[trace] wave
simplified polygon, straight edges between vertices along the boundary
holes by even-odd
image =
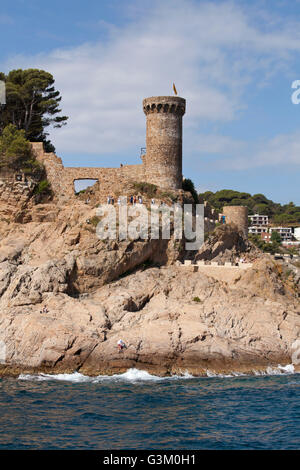
[[[293,374],[295,373],[295,369],[293,364],[289,364],[285,366],[278,365],[276,369],[276,367],[268,367],[267,366],[266,371],[253,371],[255,375],[284,375]]]
[[[17,378],[20,380],[31,380],[42,381],[53,380],[74,382],[76,383],[85,382],[96,383],[108,381],[136,382],[142,382],[153,381],[157,382],[165,380],[184,379],[190,379],[195,377],[185,371],[182,375],[175,375],[168,377],[162,377],[153,375],[144,370],[140,370],[135,368],[132,368],[122,374],[115,374],[110,376],[106,375],[101,375],[94,377],[87,376],[80,373],[76,372],[69,374],[47,374],[43,373],[34,375],[26,374],[22,374]]]
[[[33,375],[29,374],[21,374],[18,378],[19,380],[40,381],[47,381],[51,380],[62,381],[77,383],[82,383],[87,382],[91,383],[112,382],[126,382],[130,383],[145,382],[156,382],[187,379],[205,378],[205,376],[197,377],[190,374],[186,371],[179,375],[175,375],[166,377],[162,377],[150,374],[146,371],[132,368],[122,374],[106,375],[101,375],[94,377],[87,376],[77,372],[66,374],[48,374],[42,373]],[[293,364],[289,364],[285,366],[278,365],[277,367],[267,367],[264,371],[260,370],[253,370],[252,373],[247,374],[239,372],[233,372],[229,374],[223,374],[208,370],[206,372],[206,378],[223,378],[256,376],[290,375],[296,373]]]

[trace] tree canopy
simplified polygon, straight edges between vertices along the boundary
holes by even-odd
[[[39,177],[43,172],[43,168],[33,156],[31,149],[30,142],[26,139],[24,130],[19,130],[12,124],[5,127],[0,138],[0,171],[4,169],[9,170],[17,171],[21,170],[25,173],[30,173]]]
[[[198,203],[199,202],[198,197],[198,195],[195,189],[194,183],[193,183],[191,179],[187,179],[185,178],[182,183],[182,187],[184,191],[189,191],[192,195],[195,202],[196,203]]]
[[[35,69],[20,69],[11,71],[6,75],[0,72],[0,80],[4,81],[6,86],[6,105],[1,107],[0,114],[0,136],[7,125],[12,124],[19,130],[24,130],[26,139],[30,141],[40,141],[44,142],[46,151],[54,151],[54,147],[47,138],[48,134],[45,129],[52,124],[54,128],[59,128],[66,124],[68,117],[60,115],[61,111],[59,104],[61,100],[60,92],[55,89],[54,84],[55,80],[51,74],[43,70]]]
[[[227,205],[242,205],[248,207],[250,215],[256,213],[269,216],[272,222],[278,224],[293,224],[300,223],[300,206],[296,206],[293,202],[283,205],[274,202],[262,194],[256,194],[252,195],[248,193],[228,189],[224,189],[214,193],[209,191],[199,194],[199,197],[201,201],[207,200],[211,205],[213,207],[220,210]]]

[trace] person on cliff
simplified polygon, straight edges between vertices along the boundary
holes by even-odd
[[[132,195],[130,197],[130,203],[132,206],[133,202],[134,199]]]
[[[119,352],[127,347],[126,346],[126,345],[122,339],[120,339],[117,344],[118,348],[118,350]]]

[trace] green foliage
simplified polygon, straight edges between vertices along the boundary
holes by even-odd
[[[10,124],[5,127],[0,138],[0,170],[21,171],[26,174],[30,174],[39,178],[43,174],[44,170],[38,161],[33,157],[30,144],[26,139],[24,130],[18,130],[14,125]]]
[[[165,192],[160,193],[161,198],[168,198],[172,200],[174,202],[178,201],[177,200],[177,195],[173,193],[168,191],[163,191]]]
[[[6,171],[15,173],[20,172],[33,177],[38,180],[45,177],[45,171],[43,166],[37,161],[32,153],[30,143],[25,139],[25,130],[18,130],[14,125],[10,124],[4,128],[2,135],[0,135],[0,171],[4,172]],[[51,194],[51,190],[49,182],[44,178],[35,189],[35,194]]]
[[[90,220],[91,225],[94,225],[92,226],[97,227],[97,226],[100,221],[102,219],[96,216],[93,216]]]
[[[199,303],[201,303],[202,302],[200,298],[197,296],[193,298],[193,301]]]
[[[134,190],[143,194],[145,194],[149,197],[151,198],[154,197],[157,191],[157,187],[156,185],[145,182],[134,182],[133,185],[132,184]]]
[[[199,194],[199,198],[201,202],[208,201],[210,205],[220,211],[225,205],[242,205],[248,207],[249,211],[249,214],[253,214],[257,213],[262,215],[266,215],[270,217],[270,221],[276,224],[296,224],[300,223],[300,206],[295,206],[294,202],[284,205],[282,205],[266,198],[263,194],[255,194],[252,196],[248,193],[225,189],[215,192],[209,191]]]
[[[38,185],[35,188],[34,193],[37,194],[43,194],[43,195],[47,194],[51,194],[51,188],[50,184],[48,180],[44,179],[45,180],[40,181]]]
[[[27,160],[30,159],[31,153],[30,143],[26,139],[25,135],[25,131],[21,130],[17,130],[17,128],[11,124],[4,128],[2,135],[0,137],[0,163],[1,167],[15,168],[19,168],[22,163]]]
[[[197,192],[196,192],[194,184],[191,179],[184,179],[182,185],[182,189],[191,193],[196,204],[199,203],[199,200]]]
[[[0,78],[6,83],[6,103],[0,115],[0,133],[1,135],[7,125],[12,124],[18,129],[24,129],[26,138],[31,141],[44,141],[45,151],[54,151],[54,147],[47,138],[46,128],[51,125],[57,128],[65,125],[68,117],[59,115],[60,111],[59,104],[61,100],[60,92],[55,90],[53,76],[49,73],[43,70],[33,69],[19,70],[13,70],[6,75],[0,72]]]
[[[280,245],[281,244],[276,241],[274,241],[270,243],[266,243],[257,235],[251,234],[250,233],[248,237],[250,241],[251,241],[262,251],[267,253],[274,254],[280,251]]]
[[[277,242],[279,245],[281,242],[281,238],[280,234],[276,231],[272,231],[271,237],[271,241],[273,242]]]

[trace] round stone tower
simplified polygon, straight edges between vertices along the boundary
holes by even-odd
[[[184,98],[173,96],[158,96],[143,99],[143,109],[147,119],[146,132],[146,154],[143,160],[145,168],[145,176],[146,182],[154,184],[167,189],[182,189],[182,116],[184,115],[186,102]]]
[[[225,223],[227,224],[231,223],[237,225],[239,232],[240,230],[243,234],[244,238],[248,239],[248,208],[244,206],[224,206],[223,209],[223,214],[225,217]]]

